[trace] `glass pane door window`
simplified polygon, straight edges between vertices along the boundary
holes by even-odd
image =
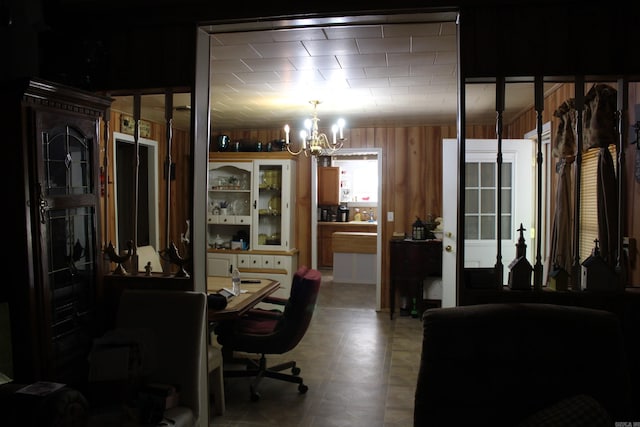
[[[497,166],[496,162],[475,162],[466,164],[465,190],[465,240],[495,240],[497,236],[498,211],[497,202],[498,183]],[[499,217],[502,240],[511,240],[514,228],[513,219],[513,207],[512,194],[513,190],[512,163],[503,161],[502,165],[501,202],[501,210]]]
[[[208,204],[207,208],[208,240],[210,248],[232,249],[232,242],[242,242],[241,248],[246,250],[249,244],[251,220],[251,202],[252,196],[251,182],[253,170],[251,162],[237,163],[210,163],[208,181]]]
[[[289,161],[275,160],[261,160],[255,162],[254,174],[256,178],[254,201],[255,208],[253,222],[253,248],[267,250],[289,250],[290,234],[290,221],[291,203],[290,198],[292,181],[291,174],[291,165]]]

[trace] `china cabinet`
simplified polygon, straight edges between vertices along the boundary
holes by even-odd
[[[297,269],[297,251],[295,241],[295,189],[296,161],[290,155],[278,152],[272,153],[212,153],[209,164],[208,180],[207,235],[209,246],[207,265],[208,274],[214,276],[229,276],[234,266],[238,267],[243,277],[268,277],[287,283],[292,277],[292,272]]]
[[[5,210],[6,227],[11,235],[7,264],[10,276],[3,286],[2,299],[9,303],[12,342],[13,378],[18,382],[46,380],[81,386],[87,377],[88,355],[93,338],[98,334],[100,316],[98,311],[102,280],[100,226],[99,132],[101,118],[105,117],[111,103],[110,99],[38,79],[27,79],[3,88],[4,100],[1,107],[0,121],[4,134],[4,153],[8,170],[6,191],[11,208]]]

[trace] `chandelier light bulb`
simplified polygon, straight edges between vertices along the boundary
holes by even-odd
[[[284,128],[285,134],[285,138],[286,144],[289,144],[289,138],[290,128],[288,124],[285,124]]]
[[[341,140],[344,139],[343,132],[345,125],[346,124],[344,119],[340,118],[339,117],[337,125],[339,129],[339,137]]]

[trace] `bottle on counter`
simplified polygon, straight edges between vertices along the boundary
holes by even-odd
[[[359,208],[356,208],[355,210],[354,221],[362,221],[362,216],[360,212]]]
[[[234,267],[232,273],[232,291],[235,295],[239,295],[240,293],[240,289],[241,279],[239,271],[237,267]]]

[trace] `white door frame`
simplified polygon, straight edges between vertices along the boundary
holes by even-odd
[[[551,213],[549,199],[553,179],[556,175],[551,166],[552,151],[551,142],[551,122],[547,122],[543,124],[541,135],[542,135],[542,145],[541,149],[543,158],[542,171],[542,192],[543,196],[534,203],[541,203],[542,218],[539,224],[537,217],[533,219],[536,226],[535,239],[532,240],[532,245],[536,245],[532,253],[537,256],[537,239],[541,239],[540,245],[541,249],[541,260],[543,267],[542,282],[544,286],[547,282],[548,275],[550,268],[550,258],[551,228]],[[537,128],[524,134],[524,138],[533,140],[536,145],[538,137]]]

